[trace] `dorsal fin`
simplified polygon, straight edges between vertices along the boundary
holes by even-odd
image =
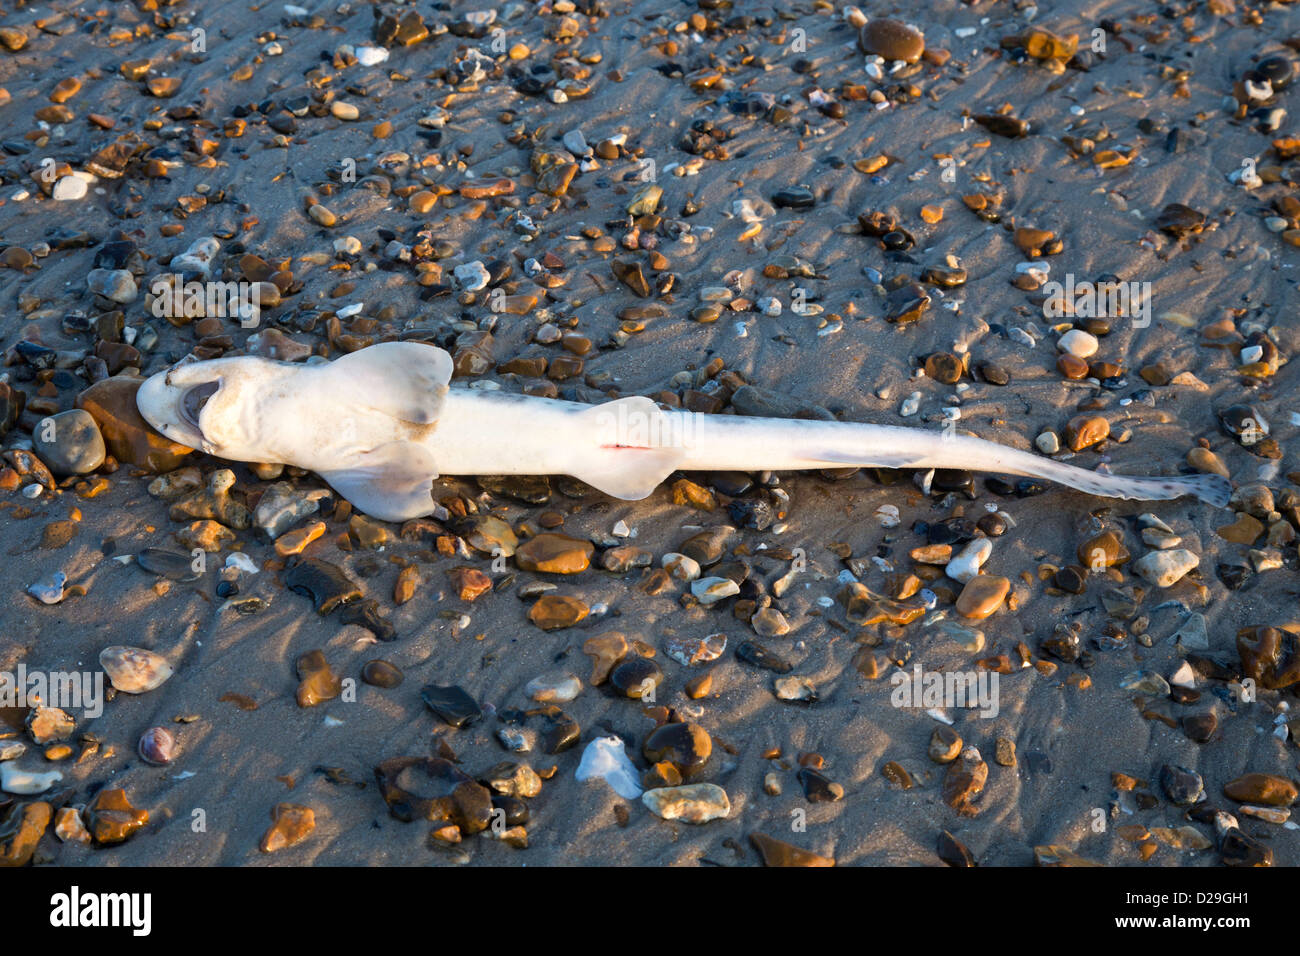
[[[442,349],[419,342],[392,342],[376,344],[348,354],[323,367],[321,372],[329,377],[331,392],[346,398],[349,403],[375,409],[407,422],[424,425],[435,423],[441,414],[453,370],[451,357]]]

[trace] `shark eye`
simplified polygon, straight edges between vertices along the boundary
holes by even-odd
[[[199,414],[206,403],[220,388],[220,382],[211,382],[196,386],[188,390],[184,395],[181,402],[181,412],[188,423],[196,428],[199,427]]]

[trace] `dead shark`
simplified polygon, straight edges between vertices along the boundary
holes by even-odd
[[[151,376],[138,390],[138,408],[152,426],[173,441],[229,460],[284,463],[315,472],[358,509],[381,520],[402,521],[432,513],[431,481],[440,475],[571,475],[614,497],[627,500],[643,499],[674,471],[778,471],[851,467],[962,469],[1043,478],[1096,496],[1161,501],[1190,495],[1219,508],[1227,505],[1232,486],[1218,475],[1142,477],[1095,472],[975,437],[890,425],[701,414],[663,409],[647,397],[629,397],[594,405],[476,389],[451,389],[452,361],[446,351],[421,342],[379,343],[327,363],[299,364],[246,356],[183,363]]]

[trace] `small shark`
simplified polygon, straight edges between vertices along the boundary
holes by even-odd
[[[1218,508],[1227,505],[1232,486],[1221,476],[1132,477],[1095,472],[970,436],[888,425],[702,414],[663,409],[647,397],[628,397],[596,405],[473,389],[451,389],[452,359],[445,350],[420,342],[379,343],[327,363],[299,364],[246,356],[182,363],[150,377],[137,392],[138,409],[152,426],[171,440],[228,460],[283,463],[315,472],[358,509],[381,520],[400,521],[432,513],[431,481],[440,475],[571,475],[614,497],[627,500],[643,499],[674,471],[774,471],[855,467],[963,469],[1043,478],[1098,496],[1161,501],[1191,495]]]

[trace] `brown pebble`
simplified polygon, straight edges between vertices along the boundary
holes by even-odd
[[[1066,379],[1077,380],[1085,378],[1088,374],[1088,363],[1082,359],[1069,353],[1062,353],[1057,360],[1057,369]]]
[[[915,63],[920,59],[925,49],[924,34],[919,30],[901,21],[887,18],[876,18],[868,21],[859,32],[858,44],[863,53],[879,55],[887,60]]]
[[[404,679],[404,674],[399,668],[387,661],[380,659],[375,659],[367,662],[363,667],[361,673],[362,680],[367,684],[386,689],[390,689],[400,685]]]
[[[1067,446],[1073,451],[1077,452],[1097,444],[1106,439],[1110,433],[1110,427],[1108,421],[1102,416],[1080,415],[1072,418],[1066,426],[1064,434]]]
[[[414,597],[420,580],[419,569],[414,565],[408,565],[399,572],[394,589],[394,602],[398,605],[405,604]]]
[[[271,811],[272,824],[260,840],[259,849],[264,853],[269,853],[293,846],[305,840],[313,831],[315,827],[314,811],[309,807],[287,803],[279,803]]]
[[[339,697],[342,691],[342,683],[329,666],[322,651],[318,649],[305,653],[299,657],[296,665],[300,683],[296,693],[296,699],[299,706],[303,708],[313,707],[325,701]]]
[[[1295,801],[1298,794],[1297,786],[1287,778],[1265,773],[1248,773],[1224,784],[1224,794],[1234,800],[1271,806],[1289,806]]]
[[[1010,589],[1010,580],[1004,577],[979,574],[965,584],[956,602],[956,610],[964,617],[975,620],[982,620],[992,615],[1001,605]]]

